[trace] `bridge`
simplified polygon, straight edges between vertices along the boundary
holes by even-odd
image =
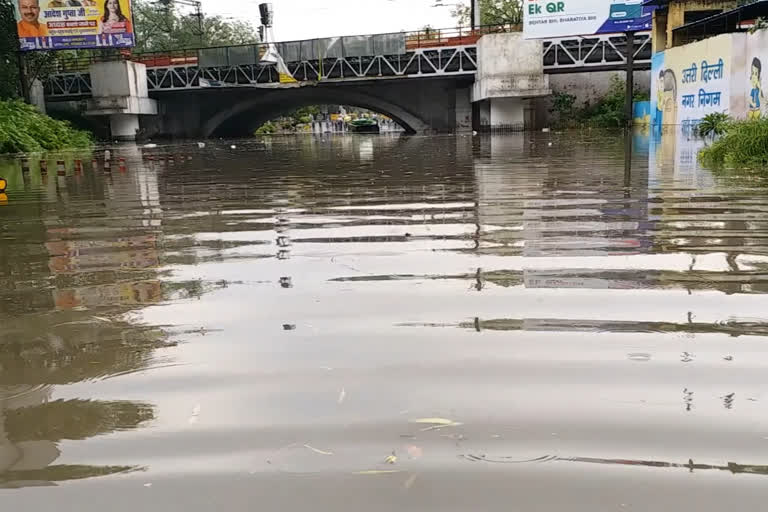
[[[164,126],[156,127],[159,132],[188,136],[205,136],[242,132],[246,121],[250,125],[268,120],[285,110],[312,103],[346,104],[367,108],[389,115],[410,131],[455,131],[457,118],[444,111],[456,110],[456,93],[469,94],[478,72],[478,42],[483,36],[513,32],[512,27],[494,26],[476,30],[456,29],[339,37],[277,43],[276,47],[298,84],[281,85],[275,64],[261,62],[269,45],[259,44],[120,55],[111,57],[146,65],[147,94],[163,103]],[[562,38],[538,43],[542,71],[548,74],[625,69],[628,44],[624,34],[609,34],[600,36]],[[79,100],[94,97],[91,66],[98,61],[91,59],[58,60],[56,71],[43,83],[47,102]],[[651,50],[650,33],[637,33],[633,45],[636,67],[650,69]],[[196,114],[190,115],[190,100],[204,103]],[[202,128],[193,134],[187,130],[195,123]]]

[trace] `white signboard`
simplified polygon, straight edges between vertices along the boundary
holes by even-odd
[[[523,0],[524,24],[524,38],[530,39],[560,37],[578,35],[591,35],[601,33],[614,33],[651,30],[652,14],[655,7],[643,7],[644,0]]]

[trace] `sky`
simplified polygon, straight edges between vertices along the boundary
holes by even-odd
[[[455,27],[456,23],[450,14],[459,0],[445,0],[442,7],[432,7],[438,0],[272,0],[275,14],[274,28],[275,40],[283,41],[345,35],[367,34],[417,30],[427,25],[437,28]],[[202,0],[204,13],[249,20],[256,28],[259,24],[258,4],[263,0]]]

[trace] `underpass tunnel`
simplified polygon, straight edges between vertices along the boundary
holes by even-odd
[[[368,117],[375,118],[383,131],[403,132],[411,134],[416,133],[415,129],[392,113],[366,105],[344,103],[320,104],[313,102],[304,102],[281,105],[272,105],[267,109],[259,108],[249,109],[234,115],[223,122],[213,131],[212,136],[217,137],[251,137],[261,127],[270,122],[278,128],[285,127],[290,123],[289,117],[295,121],[295,133],[312,132],[312,126],[307,129],[299,125],[304,125],[320,122],[332,123],[335,127],[331,131],[344,131],[338,127],[344,122],[345,114],[347,119],[352,118]]]

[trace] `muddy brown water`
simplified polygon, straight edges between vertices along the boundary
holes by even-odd
[[[500,137],[304,137],[148,148],[114,147],[111,173],[85,155],[66,155],[68,176],[58,178],[54,158],[42,177],[35,157],[27,174],[16,160],[0,162],[0,175],[9,180],[8,199],[0,205],[0,491],[1,510],[133,511],[138,510],[434,510],[609,511],[763,509],[768,477],[768,177],[749,171],[709,171],[696,164],[698,142],[636,134],[633,138],[555,133]],[[86,160],[81,174],[74,171],[74,159]]]

